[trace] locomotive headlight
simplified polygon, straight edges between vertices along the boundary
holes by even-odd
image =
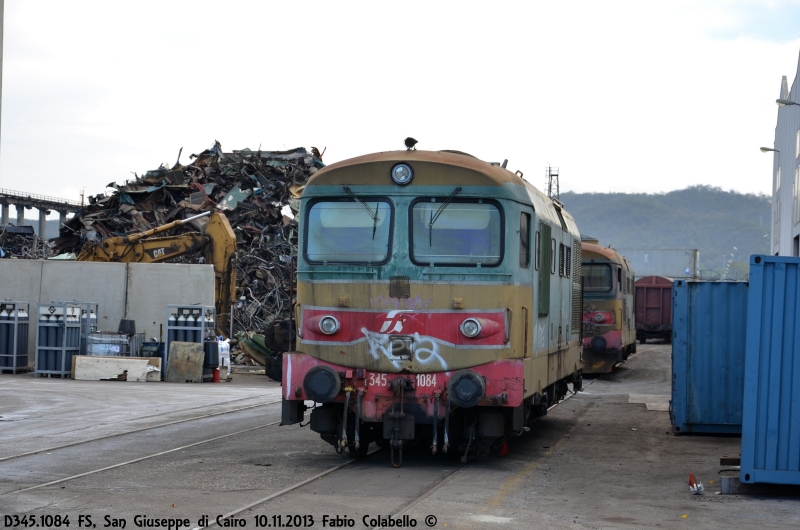
[[[469,338],[473,338],[479,335],[481,331],[481,325],[479,321],[473,318],[468,318],[460,324],[460,329],[463,335]]]
[[[335,333],[339,330],[340,324],[338,320],[333,316],[326,316],[319,320],[319,328],[321,332],[327,335],[331,335]]]
[[[392,180],[399,185],[406,185],[412,180],[413,176],[413,170],[408,164],[400,163],[392,167],[391,174]]]
[[[597,313],[594,317],[594,320],[598,323],[603,322],[604,318],[602,314],[601,313]]]

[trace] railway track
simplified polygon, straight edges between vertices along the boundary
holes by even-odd
[[[43,453],[51,452],[57,450],[108,439],[137,433],[179,424],[213,417],[270,405],[280,403],[281,399],[264,403],[260,403],[223,411],[216,412],[188,418],[181,419],[144,427],[123,432],[106,435],[93,438],[26,452],[4,457],[0,457],[0,463],[11,460],[27,456]],[[147,416],[138,418],[135,420],[147,419]]]
[[[265,504],[279,497],[284,496],[337,471],[357,461],[353,460],[349,460],[325,470],[311,477],[298,482],[280,491],[235,509],[223,515],[220,520],[229,520],[247,511]],[[388,517],[394,519],[401,518],[439,489],[443,487],[461,471],[468,467],[470,463],[462,463],[445,475],[436,480],[433,484],[426,488],[416,496],[410,499],[400,507],[390,513]],[[548,412],[569,399],[576,394],[568,394],[564,399],[548,408]],[[219,526],[214,520],[204,527],[197,526],[192,530],[199,530],[203,528],[211,528]],[[594,384],[595,378],[584,383],[584,387]],[[374,449],[367,454],[372,455],[381,451],[381,449]],[[371,528],[379,528],[378,525]]]
[[[90,471],[73,475],[71,476],[37,485],[1,494],[0,497],[4,497],[53,485],[62,483],[95,474],[154,458],[208,443],[238,435],[281,423],[278,421],[219,436],[167,450],[148,455]]]
[[[278,421],[263,424],[167,449],[87,471],[0,494],[0,498],[8,499],[22,493],[41,489],[143,462],[207,444],[243,435],[247,433],[277,425]],[[115,438],[184,423],[276,404],[281,401],[272,401],[229,410],[211,413],[146,427],[55,447],[47,450],[38,450],[11,456],[0,460],[0,464],[11,460],[44,452],[50,452],[111,438]],[[278,491],[228,511],[220,519],[229,519],[255,508],[261,507],[277,499],[299,491],[304,487],[360,461],[354,460],[347,460],[294,483]],[[392,518],[401,518],[450,481],[461,471],[467,468],[470,464],[459,464],[445,474],[437,478],[434,482],[410,497],[400,506],[387,515]],[[551,410],[572,397],[569,393],[566,398],[548,409]],[[204,528],[217,526],[216,520],[211,520]],[[592,385],[595,379],[585,381],[584,386]],[[374,449],[369,455],[377,453],[381,449]]]

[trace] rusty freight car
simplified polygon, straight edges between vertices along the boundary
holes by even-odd
[[[671,343],[672,337],[672,297],[673,279],[661,276],[646,276],[635,280],[635,298],[636,310],[635,314],[636,330],[636,337],[640,344],[645,344],[648,339],[661,339],[667,343]]]

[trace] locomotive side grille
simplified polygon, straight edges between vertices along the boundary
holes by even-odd
[[[572,261],[572,276],[573,280],[572,291],[572,311],[571,334],[576,335],[580,333],[582,322],[582,298],[581,294],[582,288],[581,263],[582,259],[582,247],[580,239],[575,239],[573,244]]]

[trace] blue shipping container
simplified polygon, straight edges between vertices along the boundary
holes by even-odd
[[[711,282],[676,280],[673,285],[672,399],[670,416],[674,433],[742,433],[743,388],[748,284],[744,282]]]
[[[747,397],[744,407],[740,477],[741,482],[750,483],[800,484],[800,375],[800,259],[794,258],[753,255],[750,262],[750,291],[748,305],[744,393]]]

